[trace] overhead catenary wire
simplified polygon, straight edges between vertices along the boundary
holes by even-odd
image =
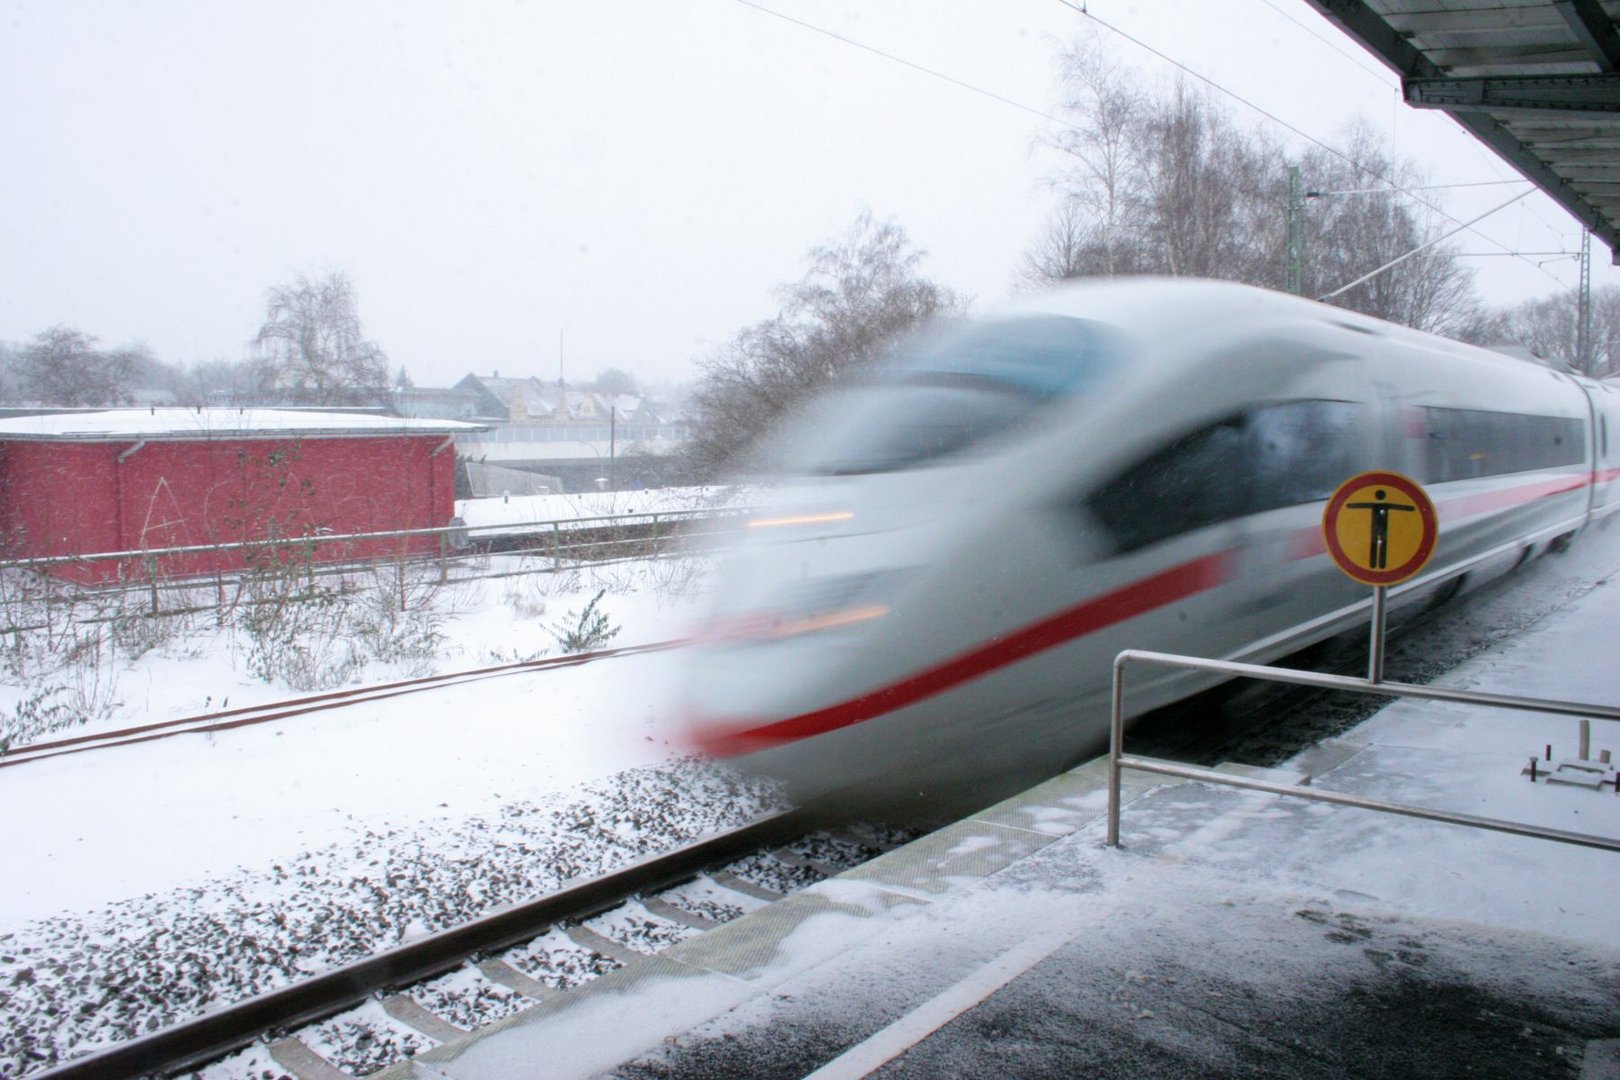
[[[1303,31],[1346,59],[1385,87],[1392,89],[1396,88],[1390,81],[1392,74],[1388,69],[1375,68],[1364,63],[1353,54],[1287,11],[1272,0],[1257,0],[1278,15],[1294,24]],[[1501,162],[1486,151],[1478,140],[1470,138],[1466,142],[1470,148],[1479,153],[1493,171],[1499,169]],[[1542,226],[1555,235],[1560,231],[1544,218],[1532,207],[1526,207]],[[1521,181],[1513,180],[1499,180],[1490,183],[1515,183]],[[1419,191],[1424,188],[1412,188]],[[1460,184],[1454,186],[1470,186]]]
[[[1445,219],[1466,228],[1472,227],[1441,207],[1412,193],[1417,191],[1523,182],[1511,180],[1464,182],[1450,184],[1403,186],[1383,176],[1347,154],[1090,12],[1086,6],[1069,0],[1056,0],[1064,7],[1094,21],[1106,29],[1132,43],[1305,140],[1388,185],[1390,190],[1404,195]],[[1081,130],[1077,124],[1052,113],[858,40],[773,9],[753,0],[734,0],[740,5],[781,20],[950,84],[956,87],[1071,130]],[[1545,275],[1560,287],[1567,288],[1564,282],[1541,265],[1525,258],[1507,244],[1474,229],[1479,238],[1502,249],[1504,255],[1519,258]]]
[[[751,0],[734,0],[740,5],[777,18],[941,80],[960,88],[1057,124],[1077,130],[1077,125],[1044,110],[1031,106],[945,73],[773,9]]]
[[[1483,181],[1410,186],[1406,191],[1436,190],[1471,187],[1498,186],[1513,184],[1530,184],[1532,181],[1522,180],[1505,180]],[[1396,190],[1388,187],[1367,188],[1327,191],[1308,190],[1303,193],[1305,198],[1365,194],[1393,194]]]
[[[1529,195],[1532,191],[1526,190],[1466,223],[1407,252],[1337,289],[1318,297],[1319,301],[1326,301],[1338,296],[1428,249]]]
[[[1257,0],[1331,50],[1346,58],[1355,66],[1388,89],[1396,89],[1390,81],[1392,74],[1389,70],[1371,67],[1342,47],[1281,7],[1273,0]],[[1499,174],[1500,160],[1491,155],[1478,140],[1470,138],[1466,144],[1484,159],[1488,167]],[[1555,236],[1562,237],[1561,231],[1539,213],[1535,207],[1528,204],[1520,207],[1521,211],[1528,211],[1544,229]],[[1492,183],[1509,183],[1520,182],[1515,180],[1499,180]],[[1404,100],[1398,96],[1394,99],[1398,103]],[[1516,254],[1510,250],[1503,254]]]
[[[1471,228],[1471,223],[1465,223],[1441,207],[1412,193],[1415,189],[1405,187],[1376,172],[1337,148],[1310,134],[1236,92],[1091,12],[1086,4],[1068,0],[1055,0],[1058,4],[1086,18],[1271,121],[1380,181],[1444,218],[1465,228]],[[1564,282],[1538,264],[1526,259],[1526,264],[1534,267],[1562,288],[1567,288]],[[1515,255],[1510,246],[1474,229],[1476,236]]]
[[[768,7],[753,0],[734,0],[738,4],[774,17],[901,65],[1072,130],[1081,130],[1080,126],[1069,120],[956,77]],[[1307,140],[1381,180],[1374,172],[1330,145],[1300,129],[1121,31],[1067,0],[1058,0],[1066,7],[1086,15],[1112,31],[1155,54]],[[1403,187],[1385,179],[1393,190],[1404,194],[1414,191],[1530,182],[1523,180],[1503,180],[1464,182]],[[1424,203],[1429,208],[1448,217],[1439,207]]]
[[[1388,73],[1370,66],[1357,56],[1329,39],[1286,11],[1271,0],[1258,0],[1281,17],[1293,23],[1303,31],[1346,59],[1352,64],[1381,82],[1386,82]]]

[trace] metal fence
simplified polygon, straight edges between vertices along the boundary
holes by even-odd
[[[1125,667],[1132,663],[1149,664],[1326,689],[1375,694],[1389,697],[1451,702],[1603,720],[1620,720],[1620,708],[1586,703],[1534,699],[1307,672],[1288,669],[1139,650],[1125,650],[1116,657],[1113,668],[1107,844],[1118,848],[1121,807],[1121,771],[1126,768],[1167,776],[1489,830],[1620,852],[1620,839],[1386,801],[1245,777],[1160,759],[1131,756],[1123,752]]]
[[[707,551],[720,543],[750,510],[743,508],[666,511],[341,534],[319,532],[292,537],[0,560],[0,575],[23,570],[38,588],[0,591],[0,609],[12,609],[14,599],[49,604],[76,596],[112,597],[121,594],[145,595],[146,614],[157,616],[194,614],[228,605],[227,591],[271,566],[279,574],[302,577],[312,590],[319,579],[336,579],[339,590],[353,574],[391,568],[402,577],[409,571],[436,572],[440,584],[513,577]],[[199,555],[244,557],[245,566],[190,574],[165,573],[165,560]],[[48,571],[65,567],[87,567],[110,562],[117,565],[117,581],[93,584],[53,579]],[[346,557],[343,546],[401,540],[399,553]],[[6,619],[0,634],[40,628]],[[410,542],[430,538],[438,553],[424,553]],[[128,612],[77,620],[91,622],[127,617]],[[213,593],[206,601],[185,601],[186,595]]]

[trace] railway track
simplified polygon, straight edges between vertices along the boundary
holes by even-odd
[[[236,708],[14,747],[0,752],[0,769],[62,755],[117,747],[186,734],[215,732],[253,725],[472,682],[554,668],[571,667],[605,659],[668,650],[686,643],[687,638],[503,664],[463,671],[376,684],[256,705]]]
[[[728,919],[756,904],[863,861],[900,837],[814,835],[815,816],[796,811],[779,814],[595,878],[318,976],[34,1076],[51,1078],[172,1075],[244,1046],[258,1061],[249,1067],[214,1066],[199,1075],[211,1080],[283,1075],[318,1080],[366,1073],[531,1004],[634,955]],[[1391,654],[1391,670],[1408,669],[1413,682],[1459,663],[1600,584],[1620,568],[1607,564],[1571,574],[1549,559],[1538,572],[1488,587],[1445,612],[1448,617],[1415,619]],[[1170,718],[1164,727],[1183,731],[1175,757],[1230,759],[1265,765],[1265,757],[1300,749],[1324,735],[1314,716],[1323,710],[1314,699],[1271,701],[1266,709],[1244,708],[1235,723],[1187,736],[1185,718]],[[403,686],[523,670],[534,665],[504,665],[432,680],[408,680]],[[551,960],[552,945],[535,945],[543,940],[571,951],[561,970],[548,973],[534,964]],[[378,1015],[407,1035],[394,1037],[365,1034]],[[335,1030],[361,1031],[337,1051]],[[774,863],[779,880],[762,880],[758,872]],[[1132,735],[1150,742],[1152,718]],[[640,942],[617,932],[640,925]],[[476,1002],[494,1000],[493,1013]],[[1333,720],[1347,727],[1356,715]],[[583,662],[584,655],[552,662]]]
[[[105,1080],[182,1074],[257,1043],[278,1069],[304,1080],[369,1072],[388,1064],[376,1051],[390,1040],[372,1037],[358,1061],[330,1062],[297,1035],[300,1030],[378,999],[389,1016],[420,1038],[401,1040],[408,1053],[466,1033],[467,1028],[432,1011],[411,988],[462,968],[497,987],[497,999],[533,1004],[584,974],[615,966],[641,951],[585,924],[592,918],[630,904],[638,907],[630,922],[659,922],[696,933],[893,847],[911,835],[856,825],[836,833],[823,831],[814,813],[796,808],[767,816],[734,830],[705,838],[398,947],[33,1075],[36,1080]],[[509,955],[548,931],[555,931],[592,957],[556,979]]]

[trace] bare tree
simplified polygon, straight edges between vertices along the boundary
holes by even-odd
[[[18,366],[21,348],[8,342],[0,341],[0,401],[11,402],[19,400],[18,377]]]
[[[1300,163],[1308,188],[1324,194],[1306,201],[1303,276],[1306,295],[1327,294],[1433,240],[1445,230],[1439,216],[1396,189],[1420,186],[1424,180],[1409,162],[1396,161],[1381,149],[1375,134],[1359,123],[1349,128],[1342,155],[1315,148]],[[1457,261],[1454,248],[1439,244],[1334,298],[1333,303],[1379,318],[1442,334],[1462,333],[1478,317],[1471,272]]]
[[[1062,55],[1062,110],[1070,124],[1047,139],[1063,163],[1051,180],[1061,203],[1019,271],[1024,284],[1039,284],[1072,277],[1142,273],[1246,277],[1265,265],[1264,254],[1284,225],[1279,214],[1273,224],[1268,203],[1276,197],[1278,147],[1242,129],[1205,96],[1180,83],[1163,93],[1143,88],[1091,39],[1086,39]]]
[[[797,282],[778,289],[782,308],[777,316],[741,330],[736,338],[699,364],[704,375],[692,400],[691,460],[698,473],[709,473],[752,445],[777,417],[802,398],[876,359],[892,340],[930,318],[958,306],[960,300],[949,290],[920,275],[918,268],[924,253],[912,246],[902,227],[891,221],[880,223],[864,211],[841,239],[808,252],[809,271]]]
[[[389,381],[388,359],[380,346],[363,337],[354,287],[345,274],[335,272],[314,280],[301,274],[292,285],[273,288],[267,294],[266,318],[253,341],[259,366],[259,390],[264,396],[294,404],[323,405],[377,405],[387,402]]]
[[[1223,277],[1252,281],[1267,276],[1266,253],[1286,223],[1277,211],[1282,205],[1276,183],[1281,154],[1259,136],[1241,130],[1206,97],[1178,82],[1169,95],[1157,99],[1144,111],[1140,140],[1140,182],[1133,196],[1139,203],[1138,218],[1145,223],[1149,254],[1147,270],[1178,276]]]
[[[96,349],[98,338],[58,324],[40,333],[16,357],[15,371],[22,396],[45,404],[64,406],[111,406],[127,401],[130,376],[137,360],[148,358],[144,348],[137,346],[106,352]]]
[[[252,405],[258,401],[262,365],[252,360],[233,361],[224,359],[197,362],[185,373],[176,397],[180,404],[194,406]]]
[[[1288,162],[1279,141],[1240,127],[1206,95],[1178,82],[1165,91],[1140,88],[1091,41],[1067,51],[1062,58],[1063,110],[1071,125],[1048,140],[1064,162],[1053,181],[1061,202],[1018,271],[1022,283],[1039,285],[1074,277],[1142,273],[1225,278],[1279,289],[1285,278]],[[1366,127],[1352,127],[1343,156],[1315,149],[1300,162],[1308,187],[1322,191],[1380,191],[1313,200],[1305,216],[1305,278],[1307,295],[1323,295],[1441,235],[1437,216],[1395,190],[1418,181],[1412,166],[1390,159]],[[1442,334],[1474,325],[1479,317],[1469,273],[1458,264],[1454,249],[1438,245],[1334,299],[1336,304]]]
[[[1028,256],[1020,274],[1028,285],[1076,277],[1140,272],[1145,260],[1137,242],[1142,230],[1135,218],[1132,181],[1139,171],[1138,145],[1140,115],[1144,106],[1143,97],[1128,75],[1111,61],[1094,38],[1085,38],[1065,52],[1062,62],[1062,108],[1072,124],[1055,132],[1047,141],[1067,163],[1052,179],[1061,201],[1038,248]]]
[[[1486,337],[1471,337],[1486,344],[1510,343],[1526,347],[1537,355],[1581,373],[1603,378],[1620,372],[1620,286],[1609,285],[1592,290],[1592,338],[1590,363],[1584,363],[1578,355],[1578,297],[1572,290],[1521,304],[1502,312]]]
[[[1045,228],[1035,241],[1035,246],[1024,255],[1017,274],[1018,284],[1036,289],[1056,282],[1094,275],[1110,275],[1118,272],[1117,252],[1109,235],[1099,238],[1092,224],[1075,200],[1063,199],[1050,217]],[[1116,267],[1105,270],[1100,267]]]
[[[602,394],[615,395],[640,395],[642,392],[639,381],[633,373],[617,367],[610,367],[603,370],[588,384],[588,388]]]
[[[1597,378],[1610,378],[1620,374],[1620,287],[1610,285],[1596,290],[1593,295],[1592,340],[1591,361],[1585,372]]]

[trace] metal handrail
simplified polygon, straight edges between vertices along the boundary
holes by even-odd
[[[1118,848],[1121,805],[1121,772],[1125,768],[1197,781],[1489,830],[1599,849],[1620,852],[1620,839],[1392,802],[1244,777],[1169,761],[1123,754],[1125,665],[1134,662],[1190,669],[1267,681],[1404,698],[1451,702],[1615,721],[1620,721],[1620,707],[1537,699],[1365,679],[1141,650],[1124,650],[1114,659],[1113,670],[1107,845]]]
[[[440,586],[558,572],[586,565],[597,568],[650,559],[659,560],[710,550],[710,540],[726,531],[726,520],[736,512],[729,510],[710,515],[692,511],[676,511],[684,528],[652,537],[656,541],[681,540],[681,550],[637,550],[648,538],[627,535],[639,525],[635,520],[622,524],[626,537],[583,539],[603,530],[566,528],[559,531],[529,534],[540,538],[542,545],[533,552],[489,553],[470,548],[452,550],[442,537],[439,552],[396,553],[370,557],[314,562],[296,568],[312,589],[316,579],[338,578],[340,591],[347,591],[350,576],[382,566],[397,568],[407,565],[436,566]],[[269,600],[236,597],[227,601],[222,591],[227,579],[237,588],[251,570],[219,568],[190,575],[129,577],[113,582],[71,585],[73,590],[100,597],[121,594],[150,593],[150,611],[103,611],[71,620],[80,625],[115,622],[136,614],[155,618],[197,614],[229,607],[303,599],[281,595]],[[217,592],[215,600],[199,605],[168,606],[158,594],[174,599],[203,589]],[[39,601],[49,606],[54,598],[44,594],[31,598],[0,598],[0,610]],[[44,629],[49,623],[0,623],[0,635]],[[120,557],[117,552],[90,556],[50,557],[61,562]],[[516,568],[491,569],[490,559],[517,558]],[[299,538],[255,543],[286,546],[302,543]],[[28,560],[0,561],[0,569],[16,566]],[[540,556],[544,564],[524,563],[531,554]],[[154,571],[156,558],[141,560]],[[485,568],[465,573],[467,566]]]

